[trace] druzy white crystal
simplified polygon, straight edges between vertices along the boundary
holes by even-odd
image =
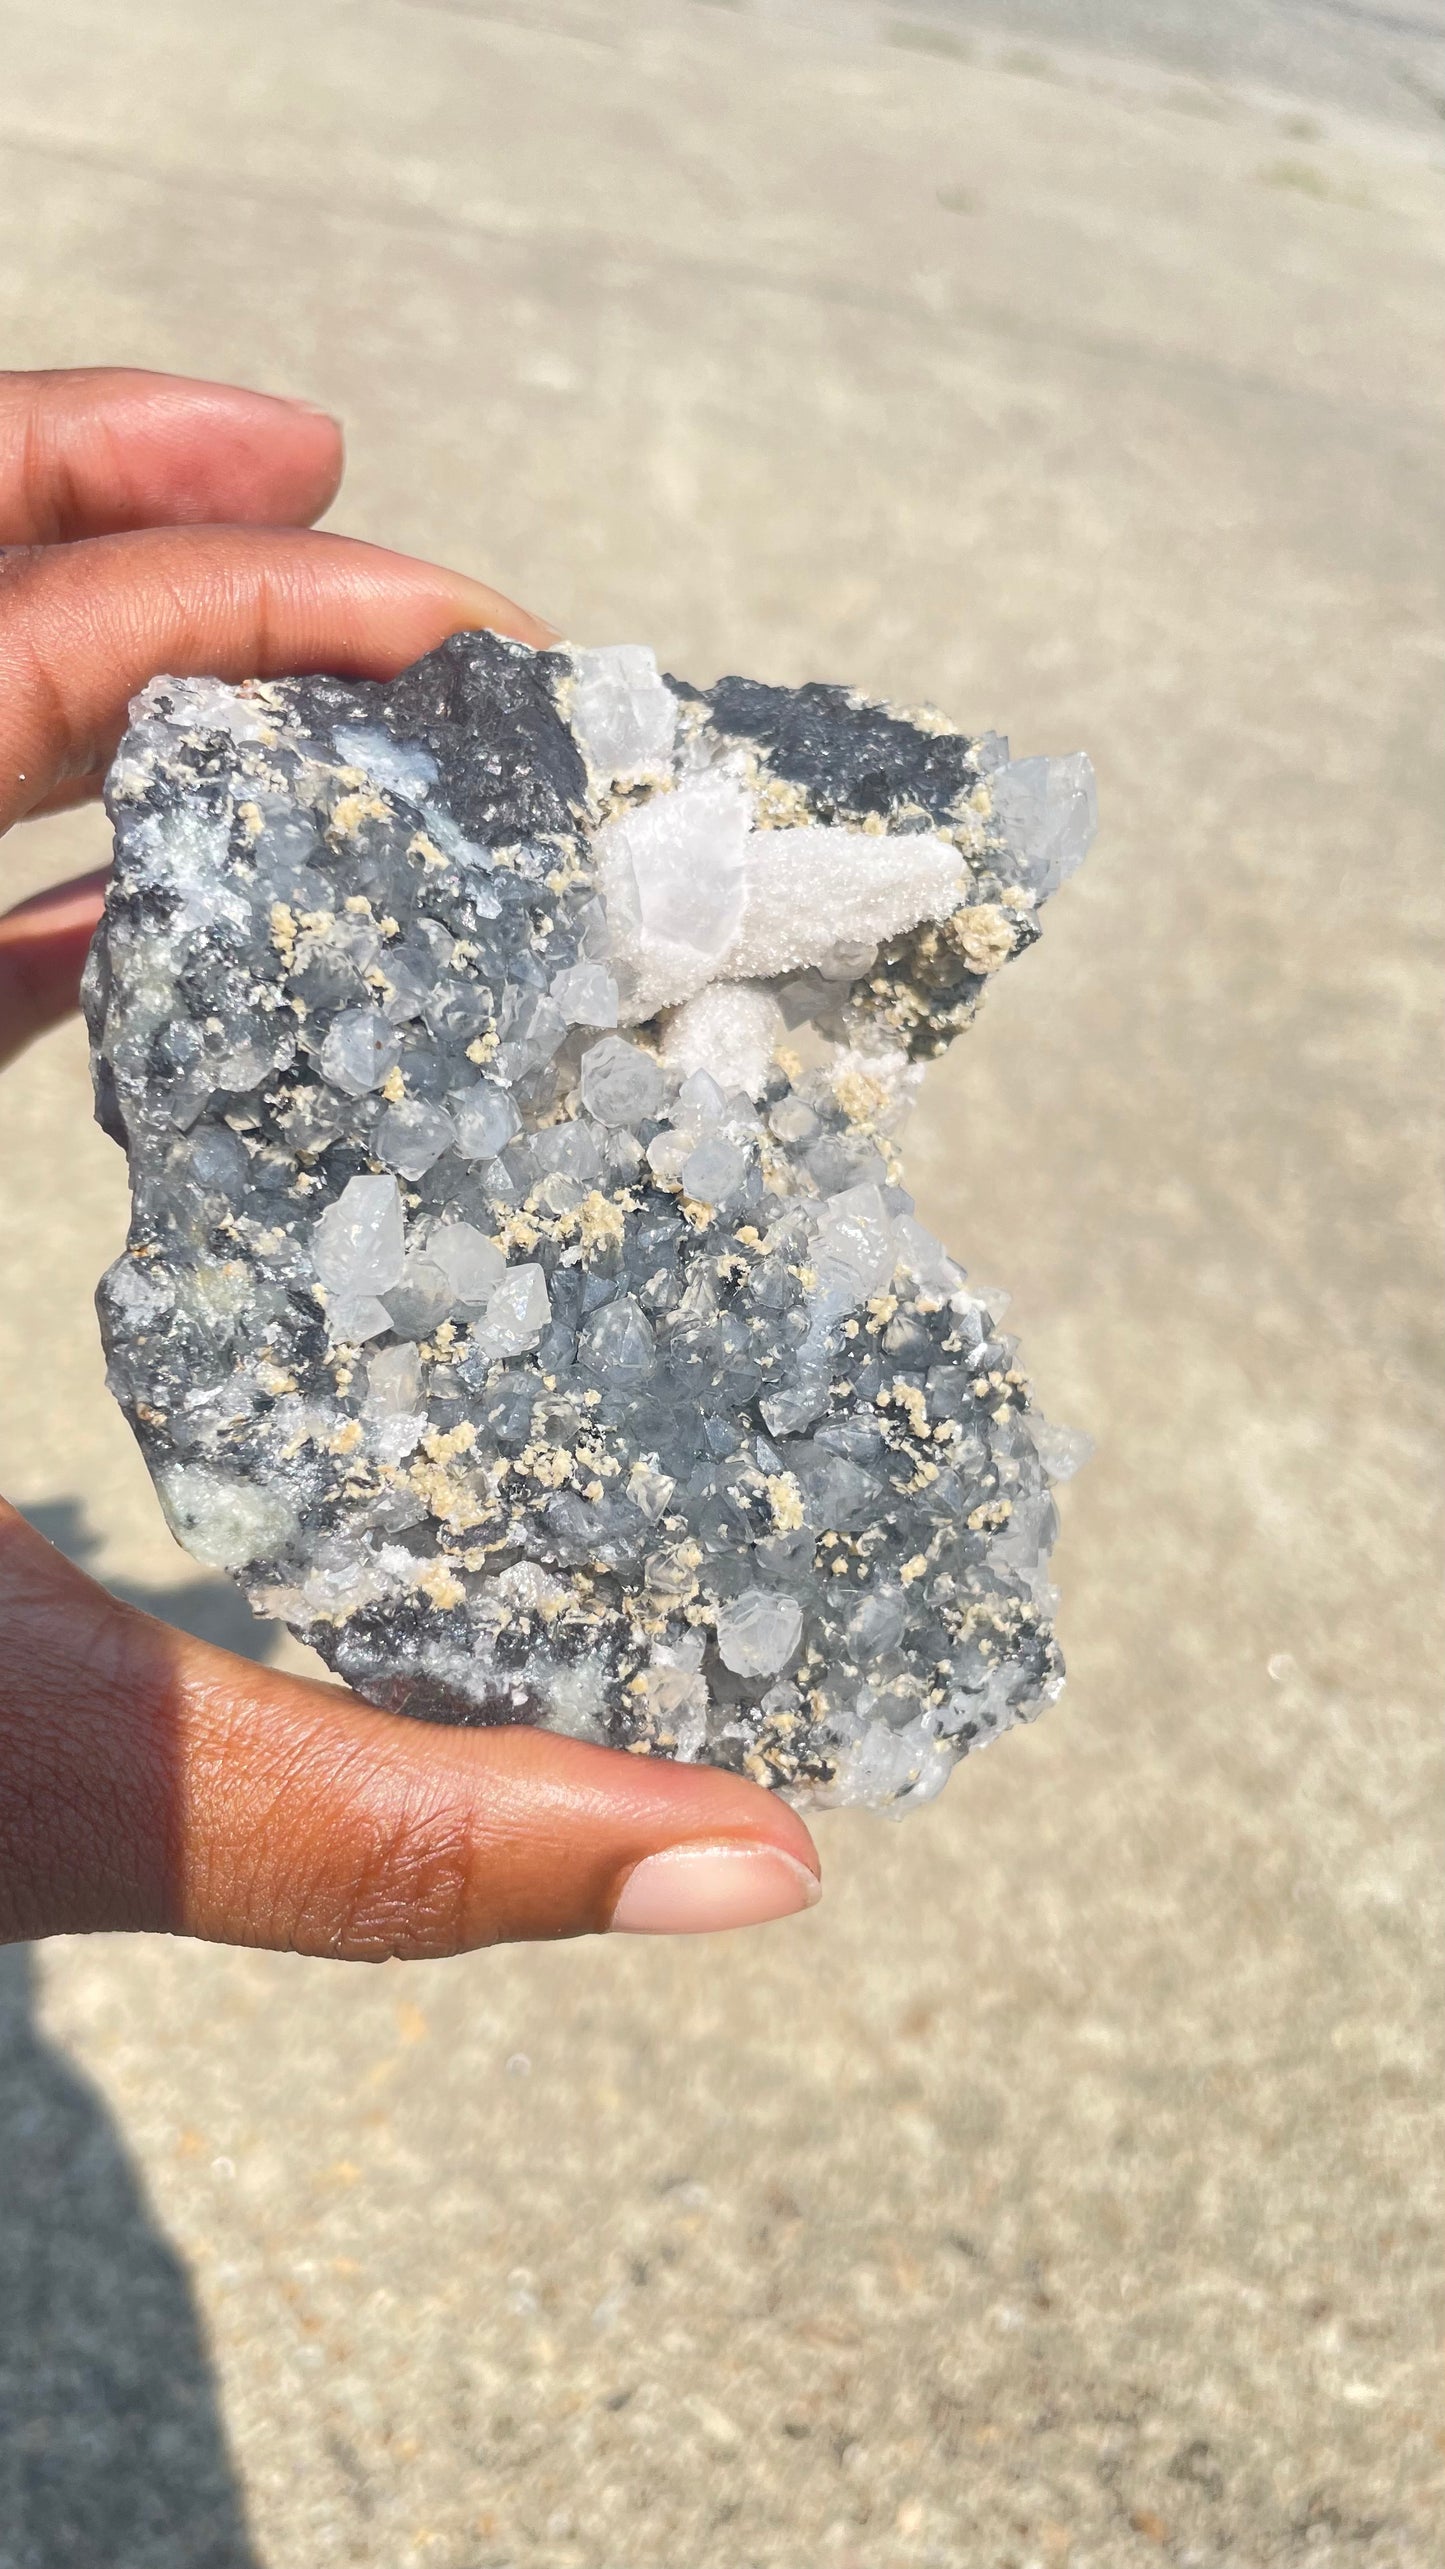
[[[845,959],[832,977],[850,980],[865,967],[881,941],[948,915],[964,898],[965,876],[958,848],[929,833],[883,834],[841,827],[812,827],[751,830],[744,853],[742,913],[721,967],[728,979],[760,980]]]
[[[625,1021],[636,1024],[721,982],[760,982],[817,967],[829,978],[851,981],[870,962],[880,941],[949,915],[963,901],[966,879],[958,848],[929,833],[885,834],[847,827],[753,827],[747,791],[731,774],[694,775],[598,832],[599,875],[613,926]]]
[[[110,779],[117,872],[86,979],[99,1112],[131,1157],[131,1239],[99,1296],[111,1371],[177,1532],[375,1702],[440,1720],[541,1722],[572,1737],[731,1765],[805,1802],[926,1800],[959,1757],[1041,1706],[1060,1683],[1048,1582],[1053,1496],[1087,1442],[1040,1421],[1001,1323],[1006,1296],[971,1282],[914,1213],[896,1142],[924,1062],[967,1022],[989,975],[1036,936],[1039,905],[1083,853],[1094,815],[1087,761],[1009,760],[1007,746],[828,687],[684,686],[635,646],[542,652],[472,633],[387,683],[159,681],[138,703]]]
[[[728,1092],[741,1091],[755,1099],[768,1083],[774,1056],[785,1031],[785,1019],[776,1000],[767,989],[747,982],[712,984],[669,1015],[662,1034],[662,1058],[669,1067],[683,1076],[709,1068]]]

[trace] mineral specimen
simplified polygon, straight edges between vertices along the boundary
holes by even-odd
[[[1045,1567],[1056,1523],[1049,1484],[1074,1466],[1083,1443],[1040,1423],[1000,1313],[913,1216],[895,1140],[922,1065],[968,1021],[988,975],[1035,939],[1039,906],[1084,856],[1094,819],[1085,758],[1010,760],[1006,744],[827,685],[682,684],[637,646],[542,652],[481,632],[459,635],[392,683],[156,681],[141,697],[108,781],[117,868],[86,979],[99,1118],[129,1153],[134,1217],[98,1297],[111,1374],[177,1537],[377,1704],[438,1721],[542,1724],[587,1740],[740,1768],[802,1803],[923,1801],[961,1755],[1048,1701],[1061,1681]]]

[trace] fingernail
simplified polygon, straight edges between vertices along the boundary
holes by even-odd
[[[454,573],[450,575],[462,611],[472,618],[476,627],[510,633],[534,648],[543,649],[562,641],[562,634],[553,625],[499,592],[463,573]]]
[[[610,1924],[615,1933],[694,1934],[761,1924],[811,1908],[821,1897],[821,1883],[805,1865],[778,1848],[725,1844],[679,1844],[641,1861],[626,1878]]]
[[[334,413],[325,406],[303,397],[276,396],[284,405],[302,414],[322,418],[332,425],[339,428],[341,423]]]

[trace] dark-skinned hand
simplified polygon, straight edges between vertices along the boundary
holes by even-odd
[[[446,1955],[487,1943],[621,1928],[664,1933],[753,1923],[806,1908],[818,1895],[817,1856],[798,1816],[745,1778],[603,1750],[527,1728],[448,1730],[378,1713],[344,1690],[264,1670],[116,1602],[0,1502],[0,1940],[99,1929],[149,1930],[354,1959]],[[0,830],[95,795],[135,692],[156,674],[390,676],[456,630],[485,625],[536,644],[555,638],[537,619],[470,578],[311,528],[336,493],[343,455],[339,428],[313,406],[131,370],[0,375],[0,772]],[[95,874],[38,896],[0,917],[0,1062],[72,1011],[106,879]]]

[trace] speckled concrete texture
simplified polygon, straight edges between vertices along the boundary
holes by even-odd
[[[1050,928],[934,1077],[912,1139],[922,1210],[982,1277],[1004,1279],[1046,1409],[1095,1432],[1099,1458],[1065,1496],[1065,1699],[909,1822],[823,1821],[828,1897],[810,1918],[736,1941],[562,1948],[370,1973],[119,1939],[57,1945],[0,1978],[0,2569],[1149,2569],[1434,2569],[1443,2508],[1433,2352],[1438,2305],[1437,1354],[1430,1018],[1438,927],[1441,153],[1425,119],[1352,123],[1333,94],[1281,109],[1220,74],[1052,52],[1037,8],[1023,51],[938,10],[745,12],[683,0],[255,0],[243,11],[0,0],[0,318],[8,363],[127,359],[310,392],[346,415],[353,465],[336,523],[478,569],[587,640],[641,634],[689,671],[838,677],[1098,759],[1105,828]],[[22,1505],[116,1585],[244,1646],[245,1613],[173,1550],[102,1376],[89,1295],[124,1226],[121,1159],[89,1124],[82,1040],[71,1028],[32,1052],[0,1091],[0,1473]],[[93,815],[8,843],[8,894],[95,860]]]

